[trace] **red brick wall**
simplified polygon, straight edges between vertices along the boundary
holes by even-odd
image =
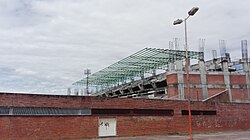
[[[215,95],[204,100],[202,101],[207,102],[212,102],[223,103],[230,102],[230,98],[228,92],[228,90],[225,90],[221,92],[216,94],[217,95]]]
[[[38,95],[10,94],[0,94],[0,106],[46,107],[80,108],[121,108],[134,109],[138,108],[143,109],[174,109],[174,116],[114,116],[117,120],[117,135],[120,136],[147,135],[151,135],[173,133],[188,133],[188,116],[180,114],[182,110],[187,110],[187,101],[163,100],[135,99],[102,98],[94,97],[76,97],[60,96]],[[0,133],[1,139],[68,139],[93,138],[98,137],[98,116],[17,116],[0,116],[0,126],[1,130]],[[219,130],[223,131],[227,130],[250,129],[250,104],[242,104],[222,103],[211,101],[205,102],[191,102],[191,110],[210,110],[217,111],[217,115],[211,116],[200,115],[198,116],[193,116],[193,126],[194,132],[210,132]]]
[[[220,84],[224,85],[225,84],[224,81],[224,75],[220,74],[219,76],[219,74],[215,75],[210,74],[208,75],[207,76],[207,84],[219,84],[220,86]]]
[[[190,84],[201,84],[200,75],[198,74],[189,74],[189,80]],[[186,74],[182,75],[184,76],[184,83],[186,83],[186,77],[187,79]]]
[[[225,90],[225,88],[208,88],[208,97],[210,97],[216,94]]]
[[[243,101],[248,99],[247,89],[231,89],[232,93],[232,99],[237,100],[243,100]]]
[[[167,79],[167,84],[176,84],[178,82],[177,75],[176,73],[172,74],[167,75],[166,81]]]
[[[98,118],[93,116],[86,116],[82,117],[78,116],[60,116],[56,117],[50,116],[51,117],[36,116],[38,117],[26,116],[21,117],[15,116],[0,116],[0,129],[1,127],[0,136],[0,140],[9,139],[31,140],[38,139],[70,139],[91,138],[96,137],[98,134]]]
[[[246,82],[246,80],[245,75],[230,75],[230,83],[233,84],[237,84],[237,85],[241,84],[245,84]]]
[[[249,129],[250,125],[250,120],[249,122],[250,115],[249,117],[250,110],[249,112],[250,106],[250,104],[233,104],[223,103],[225,104],[220,104],[217,106],[218,114],[218,119],[216,120],[220,126],[221,127],[217,127],[222,130],[226,128],[224,127],[227,126],[227,130],[235,130],[235,128],[245,129]]]
[[[174,87],[168,87],[168,98],[174,98],[178,99],[179,98],[178,93],[178,87],[176,86],[172,86]]]
[[[238,87],[234,88],[231,89],[232,93],[232,99],[235,100],[247,100],[248,98],[248,96],[245,84],[246,84],[245,75],[230,75],[230,84],[232,85],[241,86],[241,88]],[[220,92],[225,90],[226,87],[224,81],[224,75],[220,74],[208,74],[207,77],[207,84],[210,85],[216,86],[218,87],[208,88],[208,97],[212,96]],[[195,100],[197,99],[201,99],[202,95],[202,89],[198,87],[201,86],[200,75],[201,74],[190,74],[190,85],[192,85],[190,89],[190,97]],[[178,97],[178,84],[177,75],[176,73],[174,74],[167,75],[167,82],[169,85],[168,89],[169,93],[168,97]],[[186,93],[187,89],[185,87],[184,91],[184,95],[185,99],[187,97]],[[186,76],[184,73],[184,83],[186,83]],[[195,86],[197,87],[193,88],[191,88]]]
[[[173,119],[173,117],[169,117],[163,116],[165,117],[159,116],[136,116],[138,117],[132,116],[120,116],[122,117],[117,117],[117,124],[118,135],[121,136],[129,136],[148,135],[153,135],[166,134],[169,132],[171,132],[171,122]]]
[[[202,97],[202,89],[200,88],[190,88],[190,97],[191,99],[200,100],[198,101],[203,100]],[[184,93],[186,91],[185,89]]]

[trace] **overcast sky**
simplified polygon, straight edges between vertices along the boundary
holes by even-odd
[[[250,36],[250,1],[248,0],[188,0],[0,0],[0,91],[11,92],[45,93],[60,94],[66,94],[67,89],[74,82],[82,78],[84,69],[90,68],[93,73],[129,55],[146,47],[168,48],[169,41],[176,37],[183,38],[184,34],[184,25],[172,26],[173,21],[178,18],[184,18],[189,10],[194,6],[198,6],[200,9],[195,16],[188,20],[189,49],[194,50],[198,50],[198,38],[206,38],[206,44],[205,48],[206,58],[211,58],[211,51],[214,49],[219,50],[219,40],[226,40],[227,50],[233,58],[240,58],[240,40],[244,39],[249,40]]]

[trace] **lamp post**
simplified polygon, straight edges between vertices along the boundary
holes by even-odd
[[[91,74],[91,70],[90,69],[86,69],[85,71],[84,69],[84,75],[86,75],[86,83],[87,81],[86,86],[86,91],[88,96],[89,94],[89,75]]]
[[[194,7],[188,12],[188,16],[186,18],[182,19],[178,19],[173,22],[173,25],[177,25],[182,23],[184,20],[185,30],[185,43],[186,59],[186,84],[187,88],[188,104],[188,108],[189,122],[189,126],[190,140],[193,140],[192,135],[192,120],[191,116],[190,99],[190,89],[189,72],[189,64],[188,53],[188,49],[187,32],[187,25],[186,23],[189,17],[194,15],[199,9],[198,7]]]

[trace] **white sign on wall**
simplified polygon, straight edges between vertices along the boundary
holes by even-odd
[[[116,136],[116,118],[99,118],[99,126],[98,131],[99,137],[112,136]]]

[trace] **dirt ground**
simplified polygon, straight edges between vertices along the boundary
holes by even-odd
[[[250,130],[248,131],[237,131],[223,132],[204,134],[194,134],[193,136],[193,140],[250,140]],[[98,138],[98,140],[189,140],[189,135],[160,135],[158,136],[145,136],[127,137],[116,137],[102,138]]]

